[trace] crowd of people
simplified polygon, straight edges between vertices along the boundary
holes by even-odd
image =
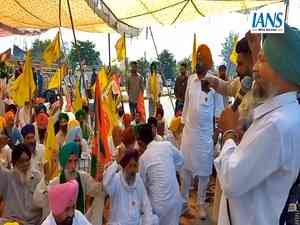
[[[96,173],[100,176],[91,176],[91,168],[92,140],[94,136],[93,121],[88,102],[84,102],[82,108],[73,114],[64,112],[65,100],[61,95],[53,96],[49,102],[43,97],[35,97],[21,107],[14,104],[5,88],[1,90],[0,108],[3,112],[0,116],[0,224],[39,225],[179,225],[181,217],[190,216],[190,195],[192,187],[196,187],[198,213],[201,220],[208,219],[207,194],[211,177],[217,177],[213,206],[219,225],[235,225],[298,224],[291,222],[291,217],[299,212],[299,208],[295,208],[292,215],[290,204],[298,204],[300,193],[294,187],[299,186],[300,150],[300,68],[299,64],[300,52],[300,31],[285,24],[285,34],[266,34],[261,41],[261,35],[248,33],[236,44],[237,62],[237,76],[232,81],[226,76],[226,65],[219,66],[218,75],[213,73],[213,58],[209,47],[205,44],[198,45],[195,73],[188,74],[186,63],[180,64],[180,73],[177,77],[174,90],[176,101],[174,115],[169,124],[164,116],[164,107],[159,100],[163,90],[163,80],[155,63],[151,64],[150,72],[145,82],[138,72],[137,62],[131,62],[131,72],[125,83],[128,99],[130,112],[125,112],[123,107],[118,108],[118,125],[113,128],[109,142],[112,159],[108,162],[97,164]],[[53,122],[58,152],[53,151],[52,161],[46,156],[47,140],[50,122]],[[147,120],[139,109],[138,101],[140,94],[145,91],[149,100],[149,111]],[[254,80],[250,90],[242,94],[244,78]],[[233,108],[231,98],[235,98],[233,105],[237,104],[237,109]],[[21,74],[23,69],[18,68],[16,73]],[[94,74],[92,84],[97,79]]]

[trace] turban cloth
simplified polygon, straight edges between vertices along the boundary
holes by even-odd
[[[78,192],[79,186],[77,181],[76,180],[72,180],[65,183],[54,185],[50,187],[49,188],[48,192],[49,206],[51,210],[54,215],[59,215],[63,213],[67,208],[72,206],[76,203]]]
[[[300,57],[300,32],[298,29],[290,27],[289,25],[285,24],[285,33],[281,34],[266,34],[264,39],[263,46],[263,53],[271,67],[278,73],[281,78],[294,84],[300,85],[300,65],[299,61]]]
[[[17,145],[12,147],[12,163],[14,166],[19,159],[24,152],[31,160],[31,151],[28,147],[27,145],[23,144],[19,144]]]
[[[125,168],[129,163],[132,159],[136,161],[137,162],[139,158],[139,154],[137,150],[130,149],[126,149],[128,150],[125,150],[124,155],[120,161],[120,166],[121,164],[122,168]]]
[[[75,116],[76,120],[80,120],[81,118],[85,118],[86,114],[86,112],[85,111],[81,109],[82,110],[77,111],[75,114]]]
[[[59,154],[59,161],[62,168],[65,168],[67,162],[71,154],[72,155],[76,155],[79,159],[80,155],[80,147],[78,143],[72,141],[67,143],[60,149]]]
[[[7,122],[13,120],[14,120],[15,116],[15,114],[11,111],[9,111],[5,113],[4,118],[5,122]]]
[[[175,119],[174,117],[170,123],[169,129],[173,132],[176,132],[182,123],[181,122],[181,117],[175,117]]]
[[[132,119],[130,114],[126,113],[123,115],[123,120],[122,120],[125,127],[128,127],[131,123]]]
[[[213,62],[211,52],[208,46],[204,44],[202,44],[198,46],[197,51],[197,63],[200,60],[206,67],[207,69],[211,69],[213,65]]]
[[[15,222],[8,222],[4,223],[4,225],[21,225],[19,223]]]
[[[122,143],[126,146],[128,146],[134,144],[136,139],[135,134],[133,127],[129,127],[125,129],[122,133]]]
[[[68,128],[70,129],[80,126],[80,124],[78,120],[70,120],[68,124]]]
[[[38,113],[36,118],[37,126],[41,128],[47,128],[48,124],[48,115],[45,113]]]
[[[69,117],[68,114],[64,113],[60,113],[59,116],[59,121],[62,122],[68,122],[69,121]]]
[[[81,141],[82,137],[82,132],[80,126],[79,126],[72,128],[68,129],[67,135],[66,142],[69,142],[74,141],[80,139]]]
[[[31,134],[35,134],[35,127],[31,124],[27,124],[21,129],[21,133],[24,138],[27,136],[25,135]]]

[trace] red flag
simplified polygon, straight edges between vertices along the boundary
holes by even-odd
[[[110,120],[108,116],[107,110],[104,106],[103,102],[102,101],[102,95],[98,78],[96,79],[95,90],[95,117],[96,123],[95,130],[96,130],[94,139],[93,143],[92,154],[92,158],[91,173],[93,177],[98,177],[99,175],[96,170],[99,163],[105,164],[111,160],[111,152],[109,148],[109,141],[108,143],[110,124]]]
[[[139,112],[141,116],[143,122],[146,122],[146,115],[145,111],[144,98],[143,92],[140,92],[140,93],[137,99],[137,112]]]

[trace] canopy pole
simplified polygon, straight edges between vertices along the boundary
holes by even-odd
[[[149,29],[151,37],[156,53],[158,61],[159,61],[159,56],[156,44],[154,38],[151,27],[149,27]],[[172,99],[170,91],[168,87],[167,88],[168,92],[168,96],[170,100],[173,110],[175,111],[175,107],[173,102]],[[161,73],[161,75],[164,82],[165,80],[165,78],[163,73]]]
[[[85,92],[85,94],[88,101],[88,96],[86,84],[85,82],[83,70],[82,63],[80,55],[80,50],[78,46],[76,37],[75,32],[74,24],[72,14],[69,0],[67,0],[68,9],[71,23],[72,30],[74,41],[75,48],[77,53],[79,62],[80,70],[80,75],[83,81],[83,85]]]

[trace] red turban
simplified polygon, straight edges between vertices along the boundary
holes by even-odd
[[[38,127],[43,129],[44,127],[44,129],[47,128],[48,124],[48,115],[45,113],[38,113],[36,119],[37,125]]]

